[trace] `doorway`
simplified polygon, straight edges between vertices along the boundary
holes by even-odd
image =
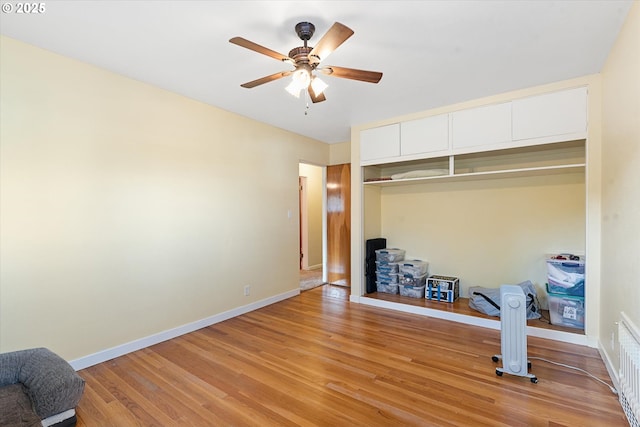
[[[350,164],[332,165],[325,167],[299,163],[299,220],[300,288],[304,290],[326,284],[350,287],[351,264],[350,249],[350,228],[351,216],[350,201],[351,197],[350,184],[351,177]]]
[[[325,281],[324,273],[324,228],[324,202],[325,167],[303,163],[299,163],[299,249],[300,285],[302,291],[322,285]]]

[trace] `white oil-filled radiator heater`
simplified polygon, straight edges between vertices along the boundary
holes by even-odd
[[[526,311],[526,300],[522,287],[515,285],[501,285],[500,290],[501,344],[501,355],[493,355],[492,359],[495,363],[502,359],[502,367],[496,368],[496,375],[501,376],[505,373],[518,376],[529,377],[532,383],[538,383],[537,377],[529,372],[531,365],[527,356]]]

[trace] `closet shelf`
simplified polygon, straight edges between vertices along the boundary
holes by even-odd
[[[575,173],[584,172],[585,168],[585,163],[576,163],[574,164],[560,165],[500,170],[476,172],[460,173],[417,178],[401,179],[392,180],[388,179],[365,181],[364,185],[382,186],[384,187],[389,186],[415,184],[419,184],[431,182],[447,182],[463,180],[473,180],[490,179],[506,177],[523,177],[570,173]]]

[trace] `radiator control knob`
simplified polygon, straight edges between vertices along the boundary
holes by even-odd
[[[519,300],[515,298],[510,298],[508,302],[509,307],[515,309],[519,307],[520,306],[520,302]]]

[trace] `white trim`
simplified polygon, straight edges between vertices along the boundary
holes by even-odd
[[[359,302],[367,305],[391,309],[404,312],[409,313],[446,320],[493,329],[500,330],[500,322],[492,319],[478,318],[473,317],[451,312],[436,310],[428,308],[393,302],[365,297],[361,297]]]
[[[328,282],[328,231],[327,227],[328,223],[327,202],[327,191],[326,187],[327,183],[327,166],[323,166],[322,169],[322,262],[321,267],[323,272],[322,277],[323,282]]]
[[[70,365],[76,370],[80,370],[112,359],[147,347],[197,330],[232,318],[289,298],[296,296],[300,294],[300,288],[296,289],[255,302],[226,311],[206,318],[148,336],[86,356],[70,361]]]
[[[66,420],[76,415],[75,409],[72,408],[63,412],[56,414],[41,420],[42,427],[48,427],[56,424]]]
[[[302,269],[306,270],[309,269],[308,261],[309,259],[309,235],[308,212],[308,196],[307,182],[308,178],[305,176],[299,176],[299,206],[300,210],[299,214],[300,228],[300,238]]]
[[[456,313],[434,309],[387,301],[365,297],[358,297],[353,295],[349,298],[351,302],[395,310],[430,317],[496,330],[500,330],[500,320],[482,318]],[[527,326],[527,335],[530,336],[548,339],[590,347],[598,347],[598,342],[590,339],[584,335],[575,333],[533,327]]]
[[[603,345],[598,345],[598,351],[602,360],[603,360],[605,366],[613,383],[614,388],[617,390],[619,389],[619,379],[618,372],[614,366],[608,352],[601,346]]]

